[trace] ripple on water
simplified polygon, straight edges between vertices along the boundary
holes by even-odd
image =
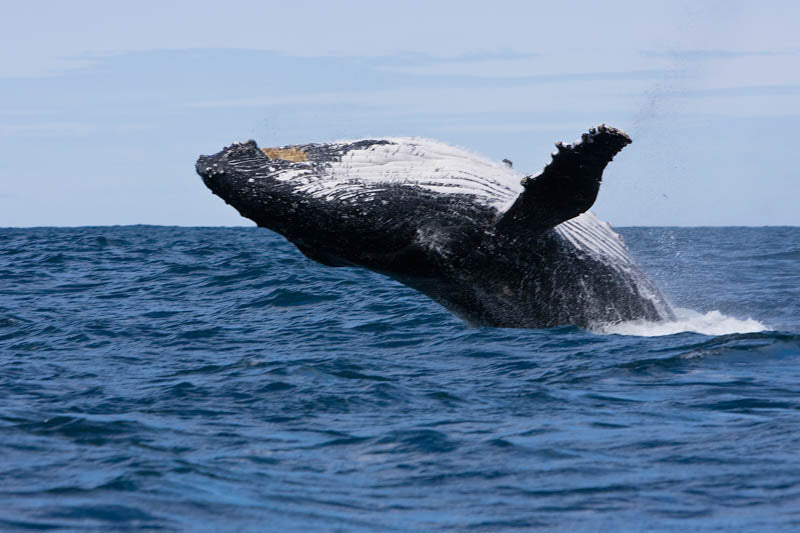
[[[622,230],[636,257],[682,310],[673,324],[630,323],[607,326],[599,334],[568,326],[543,330],[472,328],[402,285],[367,271],[316,266],[276,235],[253,228],[170,228],[136,227],[0,229],[0,325],[0,501],[0,529],[119,530],[434,531],[533,529],[573,531],[616,530],[794,530],[800,501],[800,469],[797,458],[800,333],[800,274],[794,262],[800,231],[790,228],[635,228]]]

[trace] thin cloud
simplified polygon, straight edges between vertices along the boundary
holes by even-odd
[[[689,60],[730,59],[746,57],[771,56],[790,56],[799,55],[797,50],[784,51],[768,50],[706,50],[699,49],[695,50],[647,50],[642,52],[645,56],[650,57],[663,58],[661,57],[683,60]]]

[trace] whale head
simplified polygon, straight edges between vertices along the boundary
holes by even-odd
[[[237,210],[241,215],[255,221],[258,225],[276,224],[272,216],[280,205],[278,190],[264,179],[269,176],[272,167],[268,164],[270,160],[252,139],[245,142],[235,142],[214,155],[201,155],[196,162],[195,168],[205,184],[211,191]],[[273,209],[264,209],[272,205]]]

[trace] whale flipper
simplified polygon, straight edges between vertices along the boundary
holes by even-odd
[[[537,175],[524,178],[522,182],[524,189],[512,206],[502,216],[497,225],[499,230],[511,230],[515,228],[525,231],[552,228],[587,211],[596,200],[605,167],[622,148],[631,143],[630,137],[620,130],[602,125],[583,134],[581,140],[573,144],[555,143],[558,151],[552,154],[552,161]]]

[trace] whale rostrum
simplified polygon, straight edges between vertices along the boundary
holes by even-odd
[[[668,302],[632,259],[620,237],[588,211],[596,199],[606,164],[632,140],[623,131],[603,125],[586,132],[573,144],[558,143],[550,161],[538,175],[523,175],[506,162],[495,162],[461,148],[428,139],[395,137],[297,145],[260,149],[253,140],[234,144],[213,155],[200,157],[195,168],[211,191],[258,225],[282,234],[310,259],[331,267],[358,266],[376,271],[417,289],[474,325],[539,328],[571,324],[589,328],[627,320],[660,320],[674,318]]]

